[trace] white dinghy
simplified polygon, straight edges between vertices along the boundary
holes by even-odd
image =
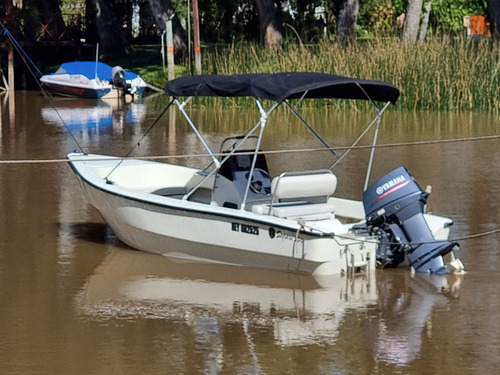
[[[79,178],[86,200],[97,209],[119,239],[132,247],[149,252],[196,260],[324,275],[373,271],[378,263],[388,267],[408,263],[416,272],[439,273],[463,270],[463,265],[453,254],[457,244],[447,240],[452,220],[424,213],[427,194],[422,191],[405,168],[401,167],[385,176],[367,188],[361,202],[334,197],[337,179],[330,169],[284,172],[277,176],[270,176],[264,152],[260,151],[264,130],[268,124],[268,118],[279,105],[287,106],[328,149],[329,147],[289,103],[290,99],[327,98],[370,100],[378,111],[369,127],[381,120],[382,112],[399,97],[399,89],[388,83],[355,79],[319,73],[296,73],[188,76],[167,82],[165,91],[184,116],[211,157],[211,164],[203,170],[174,164],[75,152],[68,155],[69,163]],[[244,136],[228,138],[224,141],[219,155],[211,150],[183,107],[196,96],[254,97],[261,115],[259,120]],[[261,100],[272,100],[271,109],[265,110]],[[381,109],[376,102],[386,103]]]

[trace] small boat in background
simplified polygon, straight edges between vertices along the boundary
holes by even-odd
[[[74,62],[63,63],[56,72],[41,76],[40,80],[44,85],[58,94],[68,96],[83,98],[88,98],[121,97],[127,95],[136,96],[141,96],[147,86],[146,82],[137,74],[123,69],[119,66],[112,67],[102,62],[96,61],[78,61]]]

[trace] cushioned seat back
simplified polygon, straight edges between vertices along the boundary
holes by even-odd
[[[318,172],[303,172],[303,174],[283,174],[273,179],[271,188],[271,192],[273,197],[273,202],[279,202],[285,200],[297,200],[295,199],[305,200],[311,197],[324,197],[325,200],[335,192],[337,181],[336,177],[331,171],[325,170]]]

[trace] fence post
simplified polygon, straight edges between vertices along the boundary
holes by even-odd
[[[193,14],[193,18],[194,40],[195,63],[195,70],[198,75],[202,73],[201,64],[201,54],[200,37],[199,26],[198,5],[197,0],[192,0]]]
[[[174,79],[175,77],[174,62],[174,56],[173,35],[173,31],[171,18],[169,18],[166,23],[167,51],[167,57],[168,75],[168,79],[169,81]]]

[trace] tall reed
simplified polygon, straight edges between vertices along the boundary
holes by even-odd
[[[347,45],[326,42],[316,45],[289,45],[279,51],[269,51],[255,44],[245,44],[211,47],[204,50],[204,72],[214,74],[230,74],[254,72],[311,71],[386,81],[394,84],[400,88],[401,95],[396,107],[402,109],[459,111],[460,110],[500,110],[500,44],[492,40],[450,39],[444,40],[432,39],[411,47],[403,46],[399,40],[388,38],[354,42]],[[345,103],[339,106],[353,106]]]

